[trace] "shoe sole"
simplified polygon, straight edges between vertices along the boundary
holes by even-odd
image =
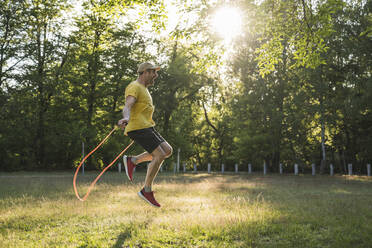
[[[161,206],[157,206],[152,203],[148,200],[147,201],[146,197],[143,196],[141,192],[138,192],[138,196],[142,199],[144,200],[152,206],[155,207],[159,208]]]
[[[129,176],[127,162],[127,156],[125,155],[124,154],[123,161],[126,173],[127,176],[130,181],[132,181]]]

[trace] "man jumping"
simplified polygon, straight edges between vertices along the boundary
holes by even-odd
[[[128,157],[124,155],[123,160],[127,176],[132,182],[134,168],[140,163],[148,161],[151,161],[148,167],[144,187],[138,194],[141,198],[153,206],[160,207],[160,204],[155,200],[152,188],[152,184],[164,160],[172,155],[172,148],[158,132],[154,129],[155,123],[152,118],[154,108],[151,96],[147,88],[153,85],[155,80],[158,76],[157,71],[160,70],[160,66],[155,66],[147,62],[139,65],[137,72],[138,76],[137,80],[129,84],[125,90],[125,105],[123,109],[123,118],[118,121],[118,126],[125,129],[125,134],[144,148],[147,151],[134,157]]]

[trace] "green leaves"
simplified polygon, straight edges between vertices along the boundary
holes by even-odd
[[[324,39],[319,36],[316,35],[312,36],[310,41],[303,39],[294,40],[293,43],[295,50],[293,53],[293,58],[296,62],[290,68],[297,68],[302,67],[314,69],[323,64],[326,64],[326,60],[323,58],[322,54],[326,53],[329,47],[326,46]]]
[[[283,51],[283,49],[282,40],[279,35],[278,37],[274,37],[270,40],[265,43],[260,47],[256,49],[256,54],[258,55],[256,58],[260,71],[259,71],[261,76],[263,77],[274,71],[275,71],[275,66],[278,64],[283,62],[281,58]]]
[[[264,41],[257,51],[258,55],[257,59],[261,77],[264,76],[276,70],[276,66],[280,63],[283,56],[292,57],[294,61],[290,68],[297,68],[302,67],[314,69],[321,65],[326,63],[322,57],[326,53],[328,48],[326,40],[331,36],[334,31],[333,25],[331,21],[333,15],[336,11],[344,6],[343,1],[338,1],[318,2],[316,6],[308,5],[304,0],[300,5],[297,1],[293,1],[280,2],[274,6],[273,11],[268,14],[266,18],[267,24],[264,30],[264,36],[260,39]],[[283,43],[286,43],[287,49],[283,51]]]
[[[262,164],[262,159],[275,169],[279,161],[308,163],[318,161],[321,141],[340,167],[341,161],[352,160],[363,163],[370,158],[371,112],[371,20],[370,6],[362,1],[323,0],[314,2],[303,0],[267,0],[257,4],[251,1],[233,1],[244,12],[244,32],[232,46],[233,52],[229,58],[228,48],[221,45],[210,32],[209,15],[219,6],[207,1],[174,1],[178,14],[176,23],[171,29],[167,26],[168,2],[143,0],[89,0],[82,2],[83,9],[67,23],[60,10],[70,13],[68,1],[47,0],[4,1],[0,7],[0,106],[2,113],[0,120],[0,165],[19,169],[48,167],[68,168],[80,157],[81,141],[87,142],[86,147],[92,146],[118,121],[124,101],[124,90],[127,84],[136,78],[136,66],[145,60],[159,63],[162,68],[154,87],[150,88],[156,108],[154,116],[158,129],[175,149],[182,148],[183,161],[192,161],[201,164],[226,162],[226,169],[238,161]],[[90,168],[99,167],[106,163],[122,145],[122,136],[114,137],[109,149],[98,152]],[[319,137],[323,126],[325,141]],[[44,161],[51,161],[51,166]]]

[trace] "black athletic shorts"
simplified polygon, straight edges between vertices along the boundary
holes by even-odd
[[[152,127],[148,128],[131,131],[127,133],[130,138],[142,146],[147,152],[152,153],[161,143],[165,141],[163,137],[153,128],[155,127]]]

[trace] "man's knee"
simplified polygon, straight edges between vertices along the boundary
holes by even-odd
[[[166,157],[167,158],[171,156],[173,152],[173,149],[170,145],[169,148],[166,152],[165,158]]]
[[[173,150],[171,146],[168,143],[164,142],[160,144],[151,154],[153,157],[153,159],[155,159],[161,162],[167,158],[172,155]]]
[[[173,152],[173,148],[166,142],[165,142],[161,144],[161,146],[165,154],[165,158],[167,158],[171,156]]]

